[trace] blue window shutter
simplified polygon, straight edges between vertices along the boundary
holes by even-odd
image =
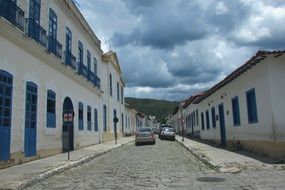
[[[206,124],[208,130],[210,127],[209,115],[209,111],[207,109],[206,114]]]
[[[239,101],[237,96],[233,98],[232,99],[232,105],[233,121],[233,125],[235,126],[239,126],[240,124],[240,116],[239,105]]]
[[[212,107],[211,110],[212,123],[212,127],[215,128],[216,128],[216,122],[215,111],[215,107]]]
[[[205,128],[204,123],[204,114],[205,113],[201,112],[201,118],[202,130],[206,129]]]
[[[96,108],[94,110],[94,129],[97,133],[98,129],[98,112]]]
[[[49,128],[55,128],[56,126],[56,96],[55,92],[51,91],[53,90],[48,90],[47,93],[47,105],[46,126]]]
[[[83,108],[84,110],[83,103],[81,102],[79,102],[78,113],[78,121],[79,123],[78,124],[79,130],[84,130],[84,115]]]
[[[258,121],[257,111],[256,98],[255,94],[255,90],[254,88],[250,90],[249,90],[246,92],[247,104],[248,118],[248,122],[251,123],[257,123]]]

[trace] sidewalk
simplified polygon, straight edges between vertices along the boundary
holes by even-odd
[[[58,154],[56,155],[41,159],[18,165],[8,168],[0,170],[0,189],[21,189],[45,179],[51,176],[59,173],[66,170],[84,163],[92,159],[108,152],[113,149],[128,143],[134,140],[134,137],[124,137],[119,139],[117,145],[115,145],[115,141],[112,141],[100,144],[95,145],[81,149],[70,152],[70,160],[68,161],[67,153]]]
[[[193,154],[199,159],[221,172],[228,173],[236,173],[247,170],[255,170],[255,171],[259,170],[280,169],[284,169],[285,165],[270,164],[269,159],[268,160],[269,162],[263,162],[258,159],[252,157],[260,158],[256,155],[252,155],[251,157],[244,155],[247,152],[241,151],[234,152],[216,147],[196,141],[190,139],[184,138],[184,141],[182,141],[182,137],[177,135],[176,140]]]

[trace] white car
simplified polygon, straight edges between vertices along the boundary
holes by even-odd
[[[175,132],[173,128],[165,127],[164,127],[161,132],[160,137],[160,139],[169,139],[175,141]]]

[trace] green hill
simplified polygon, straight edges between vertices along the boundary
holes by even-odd
[[[127,97],[125,99],[126,103],[130,105],[130,107],[135,108],[137,111],[145,113],[149,115],[156,116],[157,121],[163,123],[165,118],[168,114],[173,112],[174,108],[177,106],[178,102],[172,101],[161,100],[149,99],[143,99]]]

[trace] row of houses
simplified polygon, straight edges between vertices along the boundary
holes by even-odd
[[[0,0],[0,7],[0,168],[56,154],[70,150],[78,149],[114,139],[114,132],[117,131],[119,138],[126,134],[133,134],[137,126],[137,111],[125,105],[124,91],[125,85],[117,55],[112,51],[104,53],[101,48],[101,43],[72,0],[52,0],[48,1],[42,0]],[[120,120],[117,124],[112,120],[116,117]]]
[[[175,109],[172,115],[168,117],[168,124],[173,125],[179,133],[183,130],[184,134],[192,137],[196,137],[217,143],[223,146],[232,146],[236,147],[277,159],[281,159],[285,158],[285,103],[284,99],[285,95],[285,89],[281,86],[285,80],[285,51],[258,51],[252,58],[235,70],[221,81],[208,90],[192,96],[186,100],[181,102]]]

